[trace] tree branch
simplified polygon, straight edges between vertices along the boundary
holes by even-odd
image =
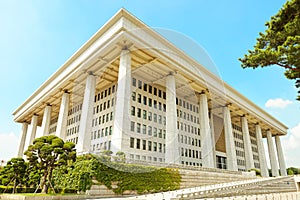
[[[288,65],[284,65],[280,63],[276,62],[270,62],[270,64],[274,64],[284,68],[287,69],[289,69],[293,71],[300,72],[300,69],[296,68],[294,68]]]

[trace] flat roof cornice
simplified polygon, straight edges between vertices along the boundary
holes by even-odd
[[[124,9],[122,8],[107,22],[85,43],[51,76],[20,106],[13,112],[15,121],[22,122],[21,117],[36,105],[44,97],[44,95],[55,89],[59,89],[59,83],[67,79],[75,71],[80,69],[89,56],[95,53],[99,47],[101,45],[109,39],[111,39],[115,34],[120,33],[120,30],[145,29],[144,35],[140,34],[131,35],[131,38],[134,39],[144,45],[153,45],[154,48],[161,47],[167,49],[171,52],[175,52],[179,57],[165,52],[161,52],[169,61],[180,67],[189,74],[193,75],[193,78],[203,83],[203,79],[206,81],[205,84],[209,84],[209,88],[215,90],[213,92],[220,94],[224,91],[221,91],[220,86],[225,86],[223,87],[227,95],[225,99],[239,106],[248,113],[258,117],[260,120],[269,125],[276,128],[281,134],[286,134],[287,128],[284,124],[279,121],[230,86],[206,68],[185,53],[159,34],[146,25],[141,21]],[[200,70],[203,77],[197,77],[197,75],[194,71],[195,67]],[[145,38],[153,39],[154,43],[145,40]]]

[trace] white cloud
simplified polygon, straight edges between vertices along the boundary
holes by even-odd
[[[282,137],[282,144],[285,155],[286,163],[288,163],[288,167],[291,166],[296,167],[300,167],[299,165],[300,151],[300,121],[295,127],[291,128],[286,136]]]
[[[10,132],[12,133],[0,133],[0,160],[4,160],[7,161],[14,157],[16,157],[16,155],[18,144],[18,140],[19,140],[18,136],[14,133]]]
[[[290,104],[294,103],[292,102],[294,101],[286,100],[285,100],[281,98],[277,98],[275,99],[270,99],[265,103],[265,107],[270,108],[279,108],[283,109],[284,108]]]

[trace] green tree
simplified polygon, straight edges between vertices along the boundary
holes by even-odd
[[[8,161],[6,166],[1,171],[0,176],[0,180],[2,180],[2,184],[4,185],[8,185],[11,183],[13,183],[13,189],[12,193],[15,193],[17,185],[22,182],[23,178],[24,178],[27,167],[27,165],[23,158],[12,158],[12,159]]]
[[[246,53],[243,58],[239,58],[242,64],[242,68],[250,68],[265,67],[275,65],[279,66],[286,69],[285,76],[289,79],[295,80],[295,85],[298,90],[298,95],[297,100],[300,100],[300,31],[300,0],[292,0],[286,2],[276,15],[271,17],[270,21],[265,24],[267,28],[265,33],[259,33],[259,36],[253,50],[249,50],[247,55]]]
[[[47,193],[48,189],[51,185],[52,175],[54,169],[60,166],[68,165],[70,161],[75,161],[76,155],[75,144],[70,142],[65,142],[61,139],[53,135],[48,135],[50,136],[45,136],[38,138],[33,141],[33,145],[29,145],[28,149],[24,154],[26,155],[29,162],[29,165],[42,173],[42,176],[40,180],[40,186],[42,189],[42,193]]]

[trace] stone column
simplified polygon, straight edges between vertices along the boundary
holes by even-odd
[[[44,110],[43,118],[42,121],[41,132],[43,136],[49,135],[50,125],[51,116],[51,112],[52,108],[51,105],[47,105]]]
[[[246,170],[247,170],[255,168],[254,165],[253,155],[251,142],[250,135],[248,127],[248,123],[247,118],[248,117],[245,116],[241,117],[242,126],[242,130],[244,142],[245,158],[246,166]]]
[[[179,151],[178,134],[177,125],[177,117],[176,108],[177,110],[176,101],[176,88],[175,77],[173,73],[170,73],[166,78],[166,141],[166,145],[165,162],[168,163],[175,164],[179,164],[180,160]]]
[[[90,151],[91,135],[92,123],[93,111],[94,101],[96,82],[96,77],[91,73],[93,72],[89,72],[87,78],[86,77],[86,82],[83,101],[82,108],[81,118],[80,123],[78,138],[78,142],[76,146],[77,151],[79,154],[83,154],[91,152]]]
[[[212,134],[210,126],[209,119],[208,107],[207,98],[206,94],[200,94],[199,106],[200,120],[200,129],[202,148],[201,147],[202,153],[202,163],[203,167],[213,168],[214,166],[214,150],[212,140]]]
[[[26,134],[29,135],[29,141],[28,146],[32,144],[33,144],[33,142],[36,136],[37,125],[38,121],[38,116],[34,114],[32,117],[31,122],[30,126],[31,125],[30,129],[28,129],[29,133],[30,134]]]
[[[226,105],[223,109],[224,130],[225,138],[226,151],[227,161],[227,165],[228,169],[234,171],[238,171],[237,162],[236,152],[233,134],[231,119],[230,111],[228,107]]]
[[[214,119],[212,111],[211,111],[210,115],[210,119],[211,135],[212,142],[213,154],[213,160],[214,164],[213,167],[216,168],[217,168],[216,163],[216,146],[215,148],[216,143],[215,138],[214,123]]]
[[[26,139],[27,132],[28,128],[28,124],[27,122],[23,122],[22,125],[22,131],[20,139],[18,152],[17,157],[18,157],[22,158],[23,156],[24,150]]]
[[[123,150],[123,146],[125,142],[126,138],[130,132],[130,115],[131,81],[131,55],[129,49],[123,49],[121,52],[120,58],[118,78],[118,84],[117,88],[115,108],[114,121],[112,138],[111,143],[111,150],[115,153]],[[128,143],[129,146],[129,140]]]
[[[270,130],[268,130],[267,133],[267,138],[269,154],[271,166],[272,171],[272,175],[273,177],[276,176],[276,177],[279,176],[278,165],[276,158],[275,150],[274,147],[274,143],[272,139],[272,135]]]
[[[277,134],[275,137],[275,141],[277,150],[278,159],[279,165],[281,176],[287,176],[286,166],[284,157],[281,143],[280,138]]]
[[[258,124],[254,127],[256,127],[256,133],[257,145],[259,157],[260,168],[262,177],[269,177],[269,174],[266,160],[265,151],[263,143],[262,133],[261,132],[261,128],[259,124]]]
[[[56,132],[56,136],[60,137],[61,138],[65,141],[66,137],[67,125],[67,121],[69,105],[69,101],[70,97],[69,98],[69,93],[65,91],[62,96],[60,107],[57,124]]]

